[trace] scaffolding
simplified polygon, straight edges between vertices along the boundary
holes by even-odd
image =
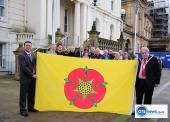
[[[169,14],[169,1],[167,0],[150,0],[152,1],[148,1],[148,6],[150,14],[150,15],[153,19],[154,22],[153,23],[152,38],[157,38],[161,39],[166,38],[169,36],[168,28]]]

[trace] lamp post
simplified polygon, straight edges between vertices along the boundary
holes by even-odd
[[[123,9],[121,9],[121,32],[123,32],[123,28],[125,20],[125,10]]]
[[[125,44],[126,42],[124,41],[126,41],[123,36],[123,29],[125,18],[125,10],[123,9],[121,9],[121,26],[120,33],[121,31],[120,36],[121,37],[117,40],[121,43],[121,50],[125,51],[126,50],[125,47],[126,49]]]
[[[97,10],[96,11],[97,4],[97,0],[93,0],[94,12],[94,18],[92,28],[92,30],[96,31],[96,22]]]
[[[97,11],[96,10],[97,4],[97,0],[93,0],[94,11],[95,9],[94,14],[95,14],[94,17],[92,28],[89,32],[88,30],[89,37],[89,41],[86,46],[89,48],[89,47],[93,47],[92,46],[97,48],[98,47],[99,47],[98,37],[99,37],[100,32],[97,31],[96,26],[96,15]]]

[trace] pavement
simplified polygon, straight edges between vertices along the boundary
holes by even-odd
[[[19,115],[19,106],[18,102],[19,98],[19,81],[15,81],[12,75],[4,75],[0,77],[0,122],[170,122],[170,113],[168,119],[135,119],[134,117],[116,114],[106,113],[88,113],[68,112],[61,112],[57,111],[53,112],[47,112],[29,113],[29,117],[23,117]],[[153,104],[168,104],[169,107],[170,105],[170,70],[166,69],[165,68],[162,72],[162,74],[161,83],[159,87],[155,89],[154,95],[153,98]],[[170,106],[169,108],[169,114],[170,112]]]

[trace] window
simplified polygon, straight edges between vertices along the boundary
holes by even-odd
[[[64,23],[64,32],[67,32],[68,30],[68,10],[66,8],[65,10]]]
[[[111,10],[114,10],[114,2],[115,1],[111,0]]]
[[[3,17],[4,15],[4,11],[5,7],[4,4],[4,0],[0,0],[0,16]]]
[[[6,14],[6,7],[5,9],[6,0],[0,0],[0,22],[6,22],[7,21]]]
[[[112,23],[110,26],[110,40],[114,39],[113,38],[113,35],[114,27]]]
[[[2,67],[2,44],[0,42],[0,67]]]

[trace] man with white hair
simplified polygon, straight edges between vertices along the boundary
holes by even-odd
[[[102,59],[102,55],[100,53],[100,48],[96,48],[95,53],[95,54],[94,58],[97,59]]]
[[[157,87],[160,83],[161,71],[160,66],[158,62],[157,58],[149,55],[149,49],[146,47],[142,47],[141,50],[141,58],[137,61],[139,61],[138,70],[136,80],[136,86],[135,84],[136,92],[136,104],[143,104],[143,97],[144,99],[144,104],[151,104],[152,102],[152,97],[154,89],[154,87]]]
[[[84,48],[82,44],[79,48],[79,50],[76,54],[76,57],[81,57],[81,59],[84,55]]]
[[[71,46],[69,51],[68,56],[75,57],[75,47]]]
[[[102,57],[102,58],[106,60],[110,59],[110,55],[108,54],[108,50],[106,49],[105,48],[104,53]]]
[[[120,53],[119,52],[115,52],[114,56],[114,60],[121,60],[120,55]]]

